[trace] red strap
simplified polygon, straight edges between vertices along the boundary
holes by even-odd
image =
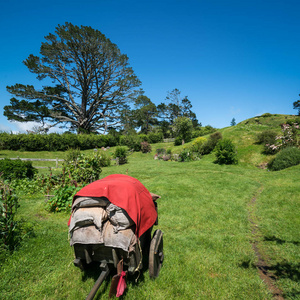
[[[121,274],[118,284],[117,289],[116,297],[118,297],[122,296],[127,286],[126,283],[125,279],[126,273],[127,272],[122,271]]]

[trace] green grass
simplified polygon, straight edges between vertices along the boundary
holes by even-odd
[[[257,260],[251,242],[258,241],[258,247],[277,279],[276,284],[282,291],[284,299],[300,299],[300,237],[299,196],[300,165],[277,172],[270,172],[254,167],[267,158],[260,153],[259,145],[253,145],[256,132],[243,127],[248,125],[241,124],[223,129],[223,137],[234,137],[239,142],[239,158],[242,162],[234,166],[220,166],[213,163],[214,155],[208,155],[199,161],[184,163],[153,160],[155,149],[169,147],[176,153],[180,147],[174,147],[172,143],[152,145],[152,154],[133,153],[129,157],[129,164],[104,168],[101,177],[116,173],[127,174],[137,178],[152,192],[162,196],[158,201],[159,225],[154,227],[163,230],[165,260],[159,277],[155,280],[151,280],[147,271],[143,272],[136,284],[134,276],[127,279],[127,290],[122,299],[272,299],[272,295],[260,277],[255,266]],[[92,287],[98,275],[97,270],[85,274],[71,264],[74,258],[73,249],[69,246],[67,223],[69,216],[63,213],[50,213],[45,210],[45,198],[42,194],[29,195],[21,194],[18,218],[25,218],[34,225],[35,236],[24,240],[22,246],[8,258],[0,268],[0,299],[84,299]],[[102,285],[95,299],[108,299],[111,276]],[[34,156],[43,157],[47,155],[55,158],[58,153],[44,153],[34,152]],[[257,234],[253,234],[249,216],[256,222]],[[16,155],[7,151],[6,155]],[[59,159],[65,153],[59,153]]]

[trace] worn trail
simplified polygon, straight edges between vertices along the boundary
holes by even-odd
[[[257,259],[256,266],[258,270],[260,277],[264,282],[273,296],[277,300],[284,300],[283,296],[283,292],[275,285],[276,277],[270,271],[270,266],[267,261],[267,258],[258,247],[259,239],[259,233],[258,226],[255,215],[254,210],[256,203],[257,198],[263,190],[263,186],[261,186],[254,197],[253,197],[248,205],[249,221],[251,223],[252,231],[252,247]]]

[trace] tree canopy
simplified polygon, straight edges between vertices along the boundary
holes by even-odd
[[[300,100],[296,100],[298,101],[293,102],[293,109],[297,109],[298,111],[298,115],[300,115]],[[300,97],[300,94],[299,95]]]
[[[70,23],[66,23],[57,27],[54,34],[50,34],[45,37],[46,41],[41,44],[39,57],[32,54],[24,61],[30,72],[36,74],[38,80],[45,80],[48,84],[52,81],[52,86],[48,85],[38,89],[31,85],[17,84],[7,87],[8,91],[15,96],[11,100],[10,105],[4,107],[4,115],[9,119],[23,122],[34,121],[41,122],[43,126],[46,122],[52,126],[60,124],[78,132],[93,132],[101,130],[106,130],[108,126],[113,126],[119,122],[121,113],[128,102],[137,96],[136,88],[141,84],[129,65],[127,56],[121,53],[118,47],[114,44],[99,31],[86,26],[77,27]]]

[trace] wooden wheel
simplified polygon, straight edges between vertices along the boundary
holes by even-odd
[[[163,251],[163,234],[161,230],[156,230],[151,241],[150,247],[149,258],[149,270],[150,278],[154,278],[158,277],[162,264],[164,258]]]

